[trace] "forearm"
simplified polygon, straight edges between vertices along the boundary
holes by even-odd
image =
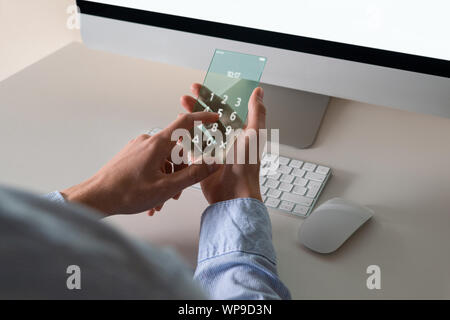
[[[236,199],[217,203],[207,208],[202,217],[199,245],[199,251],[198,264],[194,278],[213,299],[290,299],[290,294],[279,278],[276,269],[276,257],[272,242],[270,219],[266,207],[258,199],[245,199]]]
[[[77,199],[69,198],[66,193],[63,192],[65,191],[54,191],[43,195],[43,197],[52,202],[58,203],[61,204],[72,204],[70,203],[80,204],[91,209],[93,209],[99,214],[99,218],[103,218],[108,215],[103,212],[95,207],[89,204],[88,202]]]
[[[64,203],[78,203],[96,210],[106,215],[104,208],[102,208],[100,204],[108,202],[101,199],[98,185],[102,183],[100,179],[94,176],[78,184],[64,190],[60,191],[54,191],[50,193],[44,195],[44,197],[53,202]]]
[[[110,184],[104,176],[97,174],[78,184],[68,188],[60,192],[64,199],[69,202],[81,204],[96,210],[102,213],[106,216],[110,215],[114,212],[114,208],[111,204],[111,198],[118,198],[122,195],[111,192],[108,187]]]

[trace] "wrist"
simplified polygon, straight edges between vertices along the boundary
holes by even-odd
[[[259,182],[259,177],[258,175],[258,179],[253,179],[252,177],[247,181],[243,184],[241,188],[236,188],[236,195],[238,195],[234,198],[253,198],[262,201]]]
[[[260,192],[259,188],[258,186],[257,190],[247,190],[240,192],[236,193],[234,197],[232,198],[251,198],[256,199],[262,201],[261,193]]]
[[[90,207],[107,215],[109,215],[109,211],[105,204],[107,203],[102,195],[101,189],[100,187],[102,178],[96,175],[83,182],[79,184],[66,189],[60,192],[66,201],[71,202],[82,204],[86,206]]]
[[[258,200],[262,202],[262,198],[261,196],[259,184],[254,185],[250,184],[246,184],[242,185],[236,185],[232,187],[226,189],[221,192],[209,193],[204,193],[209,203],[210,204],[214,204],[220,202],[236,199],[248,198],[252,198]]]

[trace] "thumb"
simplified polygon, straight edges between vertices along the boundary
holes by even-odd
[[[220,169],[221,165],[216,163],[208,164],[204,162],[198,164],[193,164],[183,169],[173,173],[167,176],[167,182],[169,186],[169,190],[175,194],[182,190],[195,184],[203,180],[215,172]]]
[[[263,102],[264,92],[262,88],[258,86],[253,92],[250,98],[248,106],[248,123],[247,127],[255,130],[262,129],[266,129],[266,109]]]

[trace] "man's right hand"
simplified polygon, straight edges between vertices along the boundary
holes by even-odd
[[[260,192],[259,181],[260,159],[260,150],[258,150],[257,164],[252,164],[248,163],[248,156],[245,164],[226,164],[213,174],[201,182],[202,190],[209,204],[237,198],[254,198],[262,201]],[[258,135],[259,129],[266,129],[266,111],[263,102],[263,92],[262,88],[256,88],[251,95],[248,106],[248,119],[247,124],[244,129],[244,132],[252,128]],[[183,96],[181,99],[182,106],[189,112],[193,112],[196,99],[190,96]],[[193,94],[197,97],[201,89],[201,85],[196,83],[192,85],[191,90]],[[248,140],[240,146],[245,145],[247,156],[249,151]],[[242,134],[238,139],[245,137]]]

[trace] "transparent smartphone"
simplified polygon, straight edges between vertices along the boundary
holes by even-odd
[[[248,105],[249,99],[253,91],[259,84],[260,79],[266,63],[266,58],[258,56],[223,50],[216,49],[214,54],[194,108],[194,112],[203,111],[215,112],[219,114],[219,120],[215,123],[207,125],[203,124],[191,129],[192,149],[197,155],[205,153],[208,149],[214,157],[215,153],[214,150],[223,150],[223,157],[234,141],[231,135],[238,129],[242,129],[246,123],[248,111]]]

